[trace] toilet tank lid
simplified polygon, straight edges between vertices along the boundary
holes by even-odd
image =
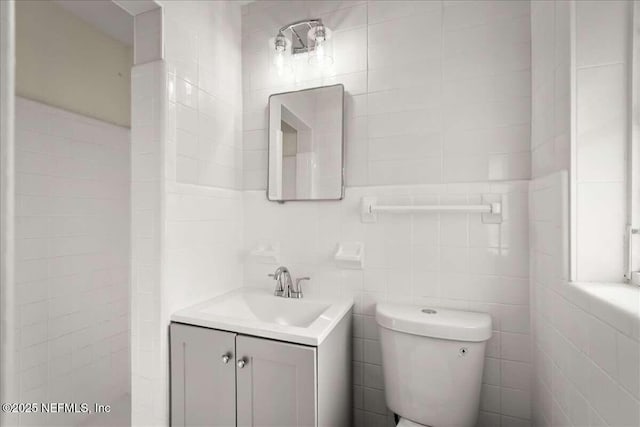
[[[486,313],[466,311],[402,304],[381,303],[376,305],[376,321],[381,327],[411,334],[451,340],[475,342],[487,341],[491,336],[492,324],[490,315]]]

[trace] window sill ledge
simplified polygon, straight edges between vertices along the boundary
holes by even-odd
[[[578,282],[568,284],[568,289],[574,302],[589,313],[599,318],[625,334],[640,341],[640,287],[622,283],[608,283]]]

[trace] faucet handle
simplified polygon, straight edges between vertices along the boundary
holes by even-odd
[[[285,295],[285,290],[279,274],[268,274],[268,276],[277,281],[275,292],[274,290],[274,295],[280,297],[286,296]]]
[[[294,298],[303,298],[303,292],[301,286],[301,282],[305,280],[311,280],[311,278],[309,277],[300,277],[302,278],[297,278],[295,281],[295,288],[291,293],[291,297]]]

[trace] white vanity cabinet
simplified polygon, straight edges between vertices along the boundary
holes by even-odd
[[[171,360],[171,426],[306,426],[351,426],[351,377],[352,354],[350,342],[351,316],[347,314],[318,346],[304,345],[173,322],[170,328]]]
[[[316,417],[316,348],[246,336],[238,336],[236,340],[238,358],[246,364],[241,368],[239,364],[236,375],[237,383],[237,426],[263,425],[268,426],[314,426]]]
[[[171,426],[214,426],[227,427],[236,425],[235,390],[236,373],[235,364],[235,344],[236,334],[194,326],[172,323],[170,332],[171,344]]]

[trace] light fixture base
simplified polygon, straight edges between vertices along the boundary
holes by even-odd
[[[323,25],[321,19],[308,19],[294,22],[284,26],[278,32],[290,37],[291,43],[291,53],[294,55],[309,53],[315,49],[315,40],[308,40],[307,35],[310,30],[320,25]]]

